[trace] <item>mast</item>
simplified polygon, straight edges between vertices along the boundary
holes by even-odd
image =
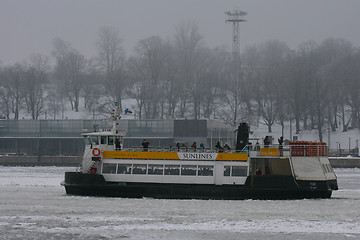
[[[115,101],[114,106],[115,104],[115,109],[113,109],[112,114],[112,124],[113,122],[112,130],[113,134],[117,134],[117,119],[120,119],[121,118],[119,114],[119,110],[117,101]]]
[[[232,23],[233,26],[232,43],[233,67],[232,65],[233,71],[233,75],[232,73],[231,79],[233,86],[233,90],[234,98],[233,100],[234,108],[233,125],[236,126],[237,124],[237,118],[239,105],[240,91],[241,74],[240,67],[241,67],[240,58],[240,40],[239,27],[240,23],[246,21],[244,18],[248,13],[235,9],[231,12],[231,11],[224,12],[229,18],[224,22],[228,23]]]

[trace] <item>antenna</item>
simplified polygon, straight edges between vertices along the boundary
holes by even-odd
[[[117,127],[117,119],[121,119],[120,118],[119,112],[118,105],[117,101],[114,102],[115,109],[112,110],[112,121],[113,125],[112,128],[113,134],[116,134],[118,132]]]
[[[233,37],[232,48],[234,59],[234,60],[238,60],[239,58],[240,52],[239,25],[240,22],[245,22],[247,21],[242,18],[247,15],[247,12],[244,12],[237,9],[234,9],[232,12],[228,11],[224,13],[228,16],[228,19],[224,22],[229,23],[233,23]]]
[[[247,21],[243,17],[247,15],[247,12],[240,11],[239,9],[234,9],[231,13],[231,11],[224,12],[228,17],[228,19],[224,22],[228,23],[232,23],[233,25],[232,53],[233,57],[233,70],[234,72],[232,76],[232,80],[235,86],[234,87],[234,116],[233,123],[234,127],[237,123],[238,105],[238,100],[240,93],[240,83],[241,79],[240,72],[240,48],[239,27],[239,23]]]

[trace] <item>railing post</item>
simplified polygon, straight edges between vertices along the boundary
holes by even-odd
[[[320,155],[320,149],[321,145],[317,145],[317,157],[321,156]]]

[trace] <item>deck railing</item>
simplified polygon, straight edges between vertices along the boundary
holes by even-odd
[[[181,148],[173,147],[166,148],[160,147],[151,147],[145,148],[137,146],[134,146],[130,148],[122,149],[124,151],[140,151],[163,152],[182,152],[215,153],[250,153],[250,156],[280,156],[289,157],[291,156],[296,157],[296,156],[300,157],[323,156],[328,156],[328,147],[323,143],[311,143],[309,142],[304,144],[296,144],[284,145],[284,146],[272,144],[270,145],[248,145],[244,147],[241,151],[232,149],[216,148],[211,149],[209,148],[203,148],[179,147]]]
[[[295,157],[301,157],[324,156],[328,156],[328,149],[326,144],[320,143],[313,143],[309,142],[309,143],[302,144],[278,145],[258,145],[254,147],[250,146],[249,147],[250,152],[250,156],[272,156]]]
[[[151,147],[145,148],[137,146],[134,146],[130,148],[122,149],[125,151],[142,151],[161,152],[188,152],[209,153],[228,152],[228,153],[231,152],[235,153],[236,152],[243,152],[245,151],[240,151],[225,149],[218,149],[204,148],[196,147],[198,148],[186,147],[179,147],[181,148],[173,147],[166,148],[162,147]]]

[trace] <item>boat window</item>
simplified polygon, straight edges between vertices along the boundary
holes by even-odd
[[[130,164],[118,164],[118,167],[117,174],[131,174],[132,165]]]
[[[90,145],[91,143],[91,137],[89,136],[84,136],[84,139],[85,145]]]
[[[181,175],[192,175],[192,176],[196,175],[196,172],[197,166],[195,165],[196,166],[192,165],[182,165],[181,170]]]
[[[165,165],[165,175],[179,175],[180,173],[180,165]]]
[[[146,165],[138,164],[134,164],[133,169],[133,174],[146,174],[147,165],[146,167]]]
[[[224,176],[230,176],[231,168],[231,166],[224,166]]]
[[[163,165],[153,165],[149,164],[148,167],[148,175],[163,175],[163,171],[164,169]]]
[[[97,145],[99,144],[98,137],[99,136],[91,136],[91,138],[92,144]]]
[[[113,145],[114,143],[114,137],[112,136],[108,136],[108,145]]]
[[[116,164],[105,163],[103,164],[102,173],[115,174],[116,172]]]
[[[200,166],[199,164],[198,169],[198,175],[201,176],[213,176],[213,166]]]
[[[106,144],[106,138],[108,137],[104,136],[101,136],[101,144]]]
[[[247,176],[247,167],[241,166],[232,166],[232,176]]]

